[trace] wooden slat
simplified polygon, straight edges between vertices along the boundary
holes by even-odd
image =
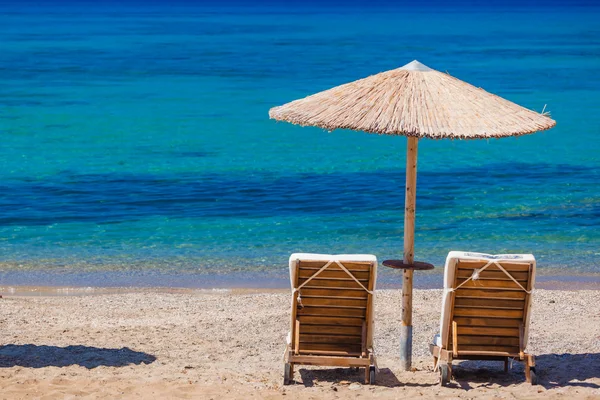
[[[370,365],[370,360],[367,358],[360,358],[338,357],[316,356],[312,356],[302,355],[296,356],[291,356],[289,361],[293,363],[308,365],[340,366],[345,366],[349,367],[351,366],[362,367]]]
[[[316,276],[323,278],[344,278],[351,279],[351,277],[344,271],[338,268],[336,269],[329,267]],[[299,271],[299,278],[307,278],[313,276],[319,269],[309,269],[301,268]],[[368,280],[371,273],[369,271],[355,271],[350,273],[354,276],[361,281],[361,279]]]
[[[526,292],[519,290],[518,291],[514,290],[481,289],[463,289],[461,288],[455,291],[455,293],[457,298],[464,297],[489,298],[521,299],[525,299]]]
[[[507,353],[502,353],[502,355],[498,355],[498,353],[494,353],[494,355],[490,355],[489,352],[485,352],[485,355],[482,355],[483,352],[471,352],[470,351],[471,355],[464,354],[467,352],[461,351],[460,354],[459,360],[463,360],[496,361],[502,361],[506,360]]]
[[[297,354],[298,354],[299,348],[299,340],[300,326],[300,322],[297,318],[295,321],[294,336],[294,353]]]
[[[513,299],[509,300],[499,299],[485,299],[469,297],[470,298],[461,298],[457,297],[455,300],[455,306],[462,306],[485,307],[500,308],[515,309],[519,309],[523,310],[525,304],[524,300]],[[304,304],[304,298],[303,301]]]
[[[519,331],[518,327],[509,328],[495,327],[491,327],[469,326],[459,325],[460,327],[461,334],[473,336],[474,335],[488,336],[509,337],[519,337]]]
[[[495,288],[503,289],[504,288],[518,289],[522,291],[516,283],[510,280],[507,281],[503,280],[480,280],[472,281],[474,280],[467,281],[464,279],[458,279],[457,277],[456,284],[457,286],[461,284],[466,281],[467,282],[460,288],[472,288],[476,289]]]
[[[485,316],[485,318],[523,318],[523,310],[506,310],[502,309],[480,308],[472,308],[454,307],[454,317],[476,317]]]
[[[479,273],[479,277],[483,279],[490,279],[511,280],[503,271],[497,270],[489,270],[489,268]],[[529,272],[518,272],[514,271],[510,273],[513,277],[519,281],[523,282],[527,282],[529,278]],[[457,273],[459,278],[468,278],[472,276],[474,269],[459,269]]]
[[[361,262],[341,262],[344,266],[344,267],[350,271],[368,271],[372,268],[372,264],[367,262],[359,263]],[[308,269],[312,268],[317,270],[323,267],[327,263],[322,261],[299,261],[299,267],[304,269]],[[329,265],[331,266],[326,269],[337,269],[341,270],[337,264],[333,265]]]
[[[318,278],[314,278],[306,285],[311,287],[340,288],[360,288],[357,282],[349,278],[347,280],[342,278],[328,278],[324,279]],[[298,278],[298,284],[301,285],[309,279],[307,278]],[[367,282],[366,281],[365,282],[361,282],[364,286]]]
[[[361,336],[362,330],[362,326],[346,326],[324,325],[318,325],[302,324],[300,328],[300,334],[312,334],[335,335],[342,335]]]
[[[457,346],[458,340],[457,341],[458,333],[458,326],[455,320],[452,323],[452,334],[451,339],[453,355],[455,358],[458,354]]]
[[[343,288],[329,288],[315,287],[311,286],[312,280],[309,284],[301,289],[301,296],[324,296],[333,297],[356,298],[360,298],[367,299],[368,293],[364,289],[360,288],[353,289]]]
[[[336,281],[348,281],[355,282],[357,281],[348,275],[341,277],[323,277],[321,273],[313,278],[307,277],[309,278],[300,278],[300,283],[302,283],[305,281],[310,279],[311,281],[315,280]],[[368,283],[368,279],[356,279],[364,285]]]
[[[474,359],[476,360],[483,359],[479,357],[518,357],[520,353],[513,351],[494,351],[490,350],[484,351],[478,350],[472,351],[468,351],[462,350],[458,352],[461,357],[465,357],[465,359]]]
[[[362,353],[354,351],[334,351],[324,350],[306,349],[308,350],[301,351],[300,354],[305,355],[311,355],[330,356],[351,357],[360,357]]]
[[[367,325],[366,321],[363,321],[362,327],[361,340],[361,352],[363,356],[366,356],[367,346],[367,342],[366,344],[367,338]]]
[[[359,299],[337,298],[311,297],[306,296],[302,296],[301,300],[303,305],[306,306],[312,305],[317,306],[338,306],[355,307],[359,307],[366,308],[367,304],[367,299]]]
[[[339,344],[333,343],[329,344],[311,343],[307,343],[305,344],[301,343],[299,350],[300,354],[325,354],[323,353],[332,354],[355,354],[359,355],[361,352],[361,347],[360,343],[356,344]]]
[[[371,294],[368,294],[367,302],[367,306],[365,319],[366,329],[366,339],[363,345],[368,348],[372,347],[373,341],[373,333],[374,329],[373,324],[374,323],[373,310],[374,309],[373,302],[374,296]],[[370,271],[371,275],[367,288],[371,293],[375,290],[375,272],[373,269]]]
[[[353,326],[362,326],[363,318],[353,317],[332,317],[310,316],[298,316],[302,324],[322,325]]]
[[[519,327],[519,349],[520,359],[523,359],[524,351],[524,327],[522,323],[521,323]]]
[[[297,310],[297,315],[302,316],[312,315],[317,316],[317,315],[328,316],[341,316],[364,317],[366,313],[366,308],[353,308],[331,307],[306,306]]]
[[[509,272],[528,272],[530,269],[530,263],[506,262],[502,262],[501,264],[504,269]],[[488,263],[488,261],[470,260],[459,260],[457,267],[459,269],[468,269],[481,268]],[[484,271],[490,270],[501,271],[496,265],[491,265]]]
[[[522,318],[496,318],[474,317],[461,317],[455,316],[454,319],[458,324],[460,326],[472,326],[487,327],[491,327],[518,328],[520,323],[522,323]]]
[[[480,351],[483,353],[489,352],[493,352],[518,353],[519,351],[519,346],[503,346],[499,345],[495,346],[493,345],[489,346],[475,345],[459,345],[458,350],[459,354],[464,351],[466,352],[473,351],[471,352]]]
[[[468,336],[462,334],[463,330],[460,326],[459,329],[459,334],[457,339],[459,348],[458,347],[459,352],[463,347],[463,345],[478,345],[483,347],[490,346],[510,346],[518,348],[519,344],[519,337],[507,337],[485,336]],[[301,340],[302,343],[302,337]]]
[[[310,343],[317,344],[355,344],[361,345],[361,336],[352,336],[330,335],[300,334],[300,340],[301,348],[310,347],[308,344]],[[459,341],[460,344],[460,338]]]

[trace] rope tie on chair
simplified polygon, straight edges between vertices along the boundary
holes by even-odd
[[[298,287],[293,289],[293,293],[298,292],[298,306],[302,307],[300,290],[313,279],[315,278],[326,269],[335,263],[348,275],[364,290],[373,296],[373,292],[369,290],[337,259],[333,259],[329,261],[314,274]]]
[[[448,291],[453,292],[457,290],[466,283],[471,280],[476,281],[480,278],[480,274],[487,268],[492,265],[495,265],[517,285],[520,289],[524,291],[528,294],[531,294],[532,291],[526,289],[499,263],[505,260],[492,260],[485,265],[479,269],[474,269],[472,275],[455,288],[449,288]]]

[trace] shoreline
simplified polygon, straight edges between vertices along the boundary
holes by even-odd
[[[225,294],[238,295],[261,294],[278,294],[291,292],[287,289],[279,288],[185,288],[163,287],[79,287],[37,286],[14,286],[6,285],[0,287],[0,296],[25,297],[62,297],[116,295],[121,294],[142,294],[146,295],[153,294],[181,295],[202,294]]]
[[[219,281],[220,276],[212,276],[207,280],[197,279],[191,282],[188,277],[181,275],[179,279],[187,279],[186,285],[176,285],[182,281],[172,281],[175,285],[145,284],[135,284],[135,279],[125,284],[108,285],[92,280],[90,284],[77,283],[71,284],[67,278],[65,284],[60,284],[60,279],[53,280],[50,284],[23,283],[22,279],[12,280],[4,278],[0,272],[0,295],[5,294],[21,296],[75,296],[130,293],[191,293],[196,291],[213,292],[220,291],[234,293],[268,293],[289,292],[289,281],[283,278],[255,279],[250,281],[243,278],[233,279],[230,275]],[[591,290],[600,290],[600,275],[537,275],[535,289],[568,291]],[[442,275],[430,275],[428,276],[415,276],[415,289],[424,290],[434,290],[442,288]],[[380,279],[376,290],[398,290],[402,288],[401,283]],[[57,278],[63,276],[56,273]]]

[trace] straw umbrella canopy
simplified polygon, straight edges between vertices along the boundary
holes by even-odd
[[[552,128],[557,123],[546,115],[532,111],[444,73],[432,69],[415,60],[405,66],[342,85],[271,109],[269,113],[270,118],[304,126],[315,126],[331,131],[337,129],[349,129],[371,133],[407,136],[406,184],[403,265],[408,266],[414,265],[414,222],[416,202],[416,175],[418,140],[422,138],[483,139],[525,135]],[[408,268],[404,270],[401,342],[401,360],[406,371],[410,368],[412,348],[412,269]]]

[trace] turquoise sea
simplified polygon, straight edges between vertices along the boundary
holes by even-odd
[[[405,138],[298,127],[269,120],[268,108],[353,80],[401,66],[415,59],[536,111],[549,110],[558,127],[525,137],[483,141],[421,140],[419,150],[415,259],[441,266],[449,250],[534,253],[541,275],[599,279],[600,267],[600,7],[513,3],[504,6],[384,4],[368,5],[253,3],[216,5],[158,2],[148,4],[38,3],[0,3],[0,284],[123,286],[285,286],[290,252],[373,253],[381,260],[402,257]],[[399,275],[380,268],[381,283],[393,285]],[[430,277],[440,278],[440,267]]]

